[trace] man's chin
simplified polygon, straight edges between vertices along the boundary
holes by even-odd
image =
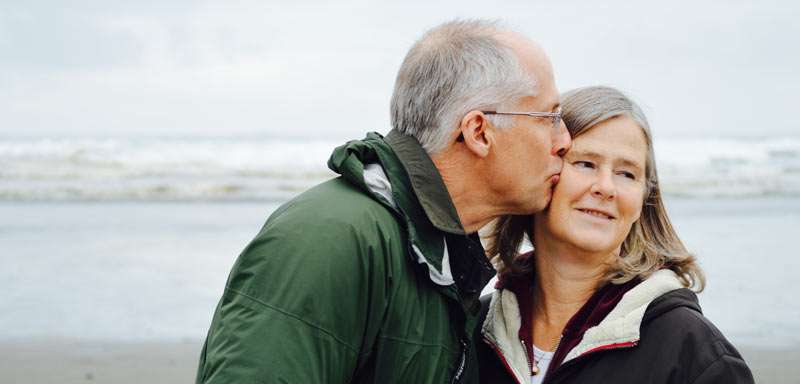
[[[521,201],[517,201],[514,207],[510,210],[512,215],[530,215],[541,212],[549,208],[552,196],[552,189],[548,188],[548,189],[535,194],[530,195],[527,199]]]
[[[543,196],[539,204],[537,212],[539,212],[544,211],[548,209],[552,200],[553,194],[553,190],[552,188],[548,188],[545,193],[544,198]]]
[[[545,196],[535,200],[535,204],[531,205],[532,206],[527,207],[527,211],[526,214],[535,214],[544,211],[548,209],[551,201],[551,194],[549,193]]]

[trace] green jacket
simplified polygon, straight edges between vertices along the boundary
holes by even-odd
[[[341,175],[307,191],[277,209],[235,263],[215,312],[200,359],[196,383],[426,383],[477,382],[477,361],[472,337],[480,307],[477,296],[494,273],[475,234],[466,235],[444,184],[429,157],[415,139],[392,130],[385,139],[375,132],[336,149],[328,162],[330,168]]]

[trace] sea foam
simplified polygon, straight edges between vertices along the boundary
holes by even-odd
[[[336,176],[325,166],[332,150],[343,143],[338,141],[254,139],[212,139],[184,138],[180,139],[22,139],[0,140],[0,200],[70,201],[121,200],[171,200],[175,201],[214,200],[256,200],[283,201],[317,183]],[[655,146],[662,190],[667,196],[700,197],[800,196],[800,137],[752,139],[718,138],[657,140]]]

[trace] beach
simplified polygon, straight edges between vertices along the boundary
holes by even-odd
[[[94,383],[135,384],[141,383],[158,384],[193,383],[197,367],[197,361],[202,343],[198,342],[160,343],[95,343],[58,341],[15,344],[0,344],[0,370],[5,384],[32,384],[59,383],[63,384]],[[770,349],[744,348],[740,351],[752,370],[757,383],[780,384],[798,383],[800,349]]]
[[[0,202],[0,288],[3,292],[0,303],[0,375],[2,383],[193,383],[200,348],[228,273],[237,255],[280,202],[241,201],[237,202]],[[677,230],[689,248],[696,253],[708,277],[708,289],[699,295],[704,312],[743,354],[760,383],[793,383],[800,377],[800,342],[800,305],[794,276],[800,268],[795,249],[796,228],[800,222],[800,199],[779,197],[726,199],[668,197],[667,206]]]
[[[585,211],[592,194],[612,184],[617,207],[617,218],[590,212],[598,225],[585,226],[591,243],[623,225],[636,185],[647,184],[647,193],[663,197],[677,233],[703,270],[707,284],[698,297],[702,312],[743,355],[759,383],[800,383],[800,128],[793,116],[800,84],[800,51],[795,50],[800,32],[800,2],[712,1],[629,2],[623,1],[504,2],[490,8],[484,1],[286,1],[74,2],[46,1],[3,1],[0,10],[0,126],[0,384],[77,383],[193,383],[207,333],[237,257],[247,247],[279,206],[328,179],[353,176],[349,155],[358,157],[370,171],[412,148],[393,144],[376,154],[359,143],[398,133],[415,136],[428,154],[384,170],[390,180],[379,187],[401,193],[402,172],[436,167],[441,175],[411,180],[413,189],[447,184],[431,198],[409,196],[427,210],[454,208],[464,223],[484,222],[485,214],[520,213],[498,194],[517,193],[546,168],[540,147],[564,145],[552,130],[581,120],[616,124],[624,117],[589,119],[605,107],[628,110],[617,96],[607,103],[570,103],[572,91],[598,85],[618,89],[637,106],[626,114],[645,129],[648,154],[643,170],[634,136],[606,131],[591,136],[607,140],[592,150],[573,132],[573,148],[592,159],[563,165],[584,171],[582,189],[563,186],[573,207]],[[299,286],[297,276],[313,278],[340,299],[358,295],[334,284],[352,277],[308,271],[345,263],[327,256],[336,252],[335,230],[318,237],[305,221],[281,232],[270,232],[267,257],[287,252],[284,233],[304,236],[298,243],[330,243],[331,252],[321,252],[291,268],[278,259],[256,264]],[[476,271],[443,268],[467,264],[445,244],[445,258],[421,265],[415,253],[428,253],[427,224],[417,228],[424,244],[406,244],[417,284],[435,284],[425,266],[442,266],[441,275],[458,281]],[[486,141],[476,148],[470,139],[444,142],[462,116],[475,116]],[[258,294],[240,293],[266,305],[287,294],[286,286],[254,273]],[[286,315],[307,323],[308,300],[291,300]],[[317,339],[332,331],[322,323],[309,322]],[[318,223],[332,223],[322,212],[303,212]],[[400,216],[411,212],[401,203],[407,196],[394,196]],[[376,217],[359,217],[358,231],[369,227]],[[360,210],[349,203],[335,208],[354,210],[342,216],[357,217]],[[395,289],[398,280],[393,267],[385,277]],[[390,247],[403,242],[380,230]],[[410,353],[401,357],[410,362],[427,357]],[[343,318],[340,307],[322,315]],[[439,204],[440,196],[449,194],[454,204]],[[410,340],[428,350],[432,340]],[[481,291],[493,292],[495,277]],[[351,349],[357,344],[332,338]],[[611,339],[617,347],[637,347]],[[645,365],[664,364],[661,356]]]

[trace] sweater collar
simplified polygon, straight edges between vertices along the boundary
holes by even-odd
[[[559,365],[594,351],[636,345],[640,338],[640,329],[646,310],[651,303],[666,293],[684,288],[674,271],[663,268],[641,282],[635,280],[621,285],[608,284],[597,291],[569,321],[550,366],[549,372]],[[530,373],[527,368],[529,353],[519,341],[528,338],[531,328],[530,317],[532,301],[530,297],[531,276],[507,277],[492,295],[487,315],[481,330],[483,335],[507,364],[510,370],[520,383],[529,381]],[[525,347],[530,348],[531,343],[526,341]]]
[[[622,299],[624,294],[639,284],[640,279],[635,279],[626,283],[617,285],[608,283],[599,288],[567,323],[562,333],[561,339],[551,361],[552,366],[558,366],[575,346],[579,345],[586,331],[600,324]],[[518,333],[519,339],[525,342],[528,356],[532,356],[533,337],[532,332],[533,290],[533,272],[519,276],[508,276],[503,284],[516,296],[520,313],[520,327]]]

